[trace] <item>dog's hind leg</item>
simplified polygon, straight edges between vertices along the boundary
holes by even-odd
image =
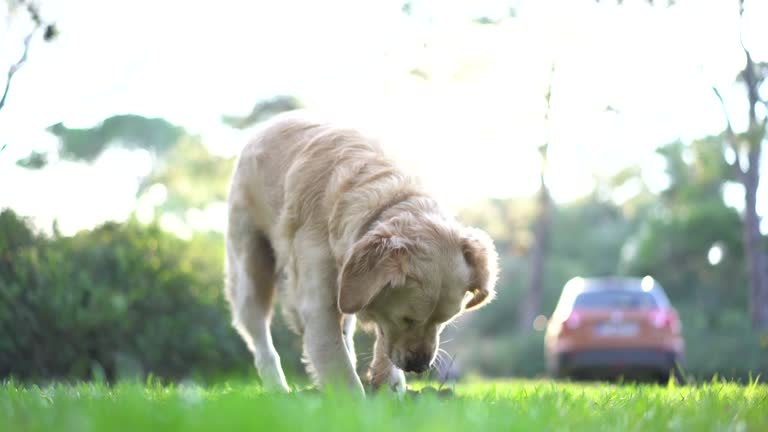
[[[227,260],[227,269],[226,294],[231,307],[234,326],[240,334],[253,354],[258,371],[265,388],[269,390],[289,391],[278,353],[274,347],[270,330],[270,324],[276,279],[276,273],[274,253],[267,237],[253,226],[248,214],[235,208],[230,210],[230,214],[226,248]]]

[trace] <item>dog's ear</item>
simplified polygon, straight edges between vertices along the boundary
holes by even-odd
[[[498,256],[492,240],[484,231],[474,228],[466,228],[462,240],[462,249],[464,257],[471,270],[471,277],[468,292],[473,295],[466,304],[465,309],[474,309],[490,302],[495,297],[495,286],[498,275]]]
[[[381,291],[387,285],[396,286],[404,284],[407,271],[408,259],[409,254],[406,240],[395,235],[384,235],[373,232],[367,234],[355,244],[347,255],[341,269],[338,280],[338,305],[340,312],[348,314],[357,313],[369,304]]]

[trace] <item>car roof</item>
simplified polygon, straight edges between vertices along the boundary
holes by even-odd
[[[648,276],[643,277],[607,276],[604,277],[591,277],[587,278],[581,277],[574,277],[566,283],[564,290],[573,292],[577,291],[581,292],[586,291],[611,290],[648,291],[662,288],[652,277]]]
[[[657,284],[654,280],[650,279],[631,277],[600,277],[596,278],[584,278],[585,283],[583,289],[584,291],[607,290],[619,290],[642,291],[648,291],[654,288],[656,288]],[[652,282],[643,282],[649,280]]]
[[[572,300],[579,294],[587,292],[625,291],[640,292],[646,292],[655,296],[664,303],[668,302],[667,296],[662,286],[654,279],[650,276],[638,277],[616,276],[605,276],[603,277],[575,277],[568,281],[563,289],[562,299],[568,298]]]

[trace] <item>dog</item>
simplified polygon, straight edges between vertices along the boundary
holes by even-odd
[[[414,177],[404,172],[393,159],[386,156],[379,142],[358,129],[315,118],[308,111],[298,110],[278,115],[261,124],[236,161],[228,196],[228,225],[226,235],[226,294],[235,327],[253,354],[255,365],[265,388],[272,391],[290,391],[270,334],[270,317],[277,296],[290,326],[302,337],[305,364],[316,385],[342,385],[365,395],[363,383],[357,374],[353,338],[357,319],[375,333],[374,355],[367,377],[374,389],[386,384],[401,395],[406,389],[405,372],[424,372],[434,363],[443,327],[464,312],[481,307],[493,298],[498,271],[496,250],[490,237],[479,229],[462,226],[441,208]]]

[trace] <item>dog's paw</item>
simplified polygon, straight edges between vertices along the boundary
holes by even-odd
[[[288,393],[291,391],[288,385],[282,370],[278,369],[264,369],[263,372],[259,371],[263,389],[270,393]]]
[[[396,393],[399,397],[403,397],[405,394],[407,389],[405,376],[403,371],[396,367],[392,367],[388,380],[389,385],[391,390]]]
[[[265,391],[269,393],[290,393],[291,390],[286,383],[275,382],[267,381],[262,381],[262,385]]]
[[[436,388],[431,386],[427,386],[417,391],[410,391],[408,395],[419,396],[425,396],[430,395],[442,399],[447,399],[455,397],[455,394],[453,390],[449,388]]]

